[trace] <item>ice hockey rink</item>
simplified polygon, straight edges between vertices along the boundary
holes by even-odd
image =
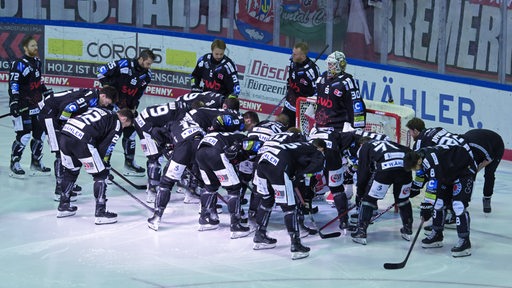
[[[498,170],[492,212],[486,216],[482,211],[482,198],[483,173],[478,175],[469,212],[472,218],[471,227],[472,257],[453,258],[449,251],[457,241],[456,230],[445,230],[444,247],[435,249],[421,249],[420,240],[425,237],[422,230],[405,268],[398,270],[385,270],[382,265],[387,262],[402,262],[411,244],[401,239],[399,231],[401,224],[398,214],[390,210],[368,228],[368,245],[364,246],[352,242],[348,235],[325,240],[314,234],[302,239],[302,243],[311,247],[310,257],[291,261],[290,242],[283,223],[283,215],[280,209],[274,209],[269,226],[269,235],[279,240],[275,249],[256,251],[252,250],[252,236],[234,240],[229,239],[229,216],[224,205],[224,213],[220,214],[221,225],[218,230],[198,232],[198,204],[183,204],[183,194],[173,193],[159,230],[155,232],[147,227],[146,220],[151,214],[146,208],[114,185],[109,186],[107,208],[118,214],[118,224],[98,226],[94,224],[94,198],[92,194],[92,177],[82,170],[77,183],[84,188],[76,203],[78,210],[76,216],[56,219],[57,202],[53,201],[54,175],[34,177],[21,180],[9,177],[9,155],[14,135],[9,116],[0,120],[0,179],[2,183],[0,213],[0,287],[196,287],[469,287],[512,287],[509,276],[512,253],[512,236],[510,206],[512,202],[512,162],[503,161]],[[324,201],[316,201],[320,212],[314,215],[316,225],[320,227],[336,216],[336,210]],[[145,201],[145,191],[135,189],[117,176],[116,181],[140,199]],[[415,233],[419,224],[420,195],[413,202],[415,221],[413,228]],[[112,167],[122,171],[122,153],[118,144]],[[26,149],[22,162],[23,168],[28,172],[30,151]],[[385,209],[393,202],[389,197],[379,202],[379,209]],[[46,152],[43,161],[48,166],[53,166],[53,155]],[[146,163],[139,149],[136,157],[139,164]],[[322,232],[327,233],[338,230],[334,223]],[[144,178],[132,178],[133,183],[144,184]],[[7,113],[6,105],[2,105],[1,114]],[[308,216],[305,223],[310,224]]]

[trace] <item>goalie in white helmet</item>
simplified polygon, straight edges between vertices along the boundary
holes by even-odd
[[[355,128],[364,128],[366,117],[366,110],[364,102],[360,94],[358,84],[354,79],[352,75],[345,72],[347,62],[344,54],[339,51],[335,51],[326,58],[327,70],[317,79],[317,108],[315,114],[316,128],[329,127],[339,130],[349,131]]]

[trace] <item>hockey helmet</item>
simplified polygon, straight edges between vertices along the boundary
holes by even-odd
[[[327,66],[327,70],[328,76],[332,77],[337,75],[345,71],[346,65],[346,59],[345,54],[339,51],[335,51],[328,56],[326,60]]]

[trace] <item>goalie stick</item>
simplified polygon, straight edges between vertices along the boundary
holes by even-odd
[[[138,185],[134,183],[127,178],[119,172],[113,168],[111,168],[112,173],[113,172],[133,187],[138,190],[143,190],[147,189],[147,186],[145,185]]]
[[[406,264],[414,246],[420,232],[425,221],[424,221],[422,217],[420,224],[413,240],[407,254],[405,258],[402,262],[396,263],[384,263],[383,266],[384,268],[389,270],[400,269],[404,268]]]
[[[109,175],[109,180],[124,192],[134,199],[140,204],[150,211],[151,212],[155,213],[154,209],[149,206],[134,195],[125,188],[118,183],[114,180],[112,175]]]
[[[273,109],[270,114],[269,114],[265,120],[269,120],[270,118],[276,111],[282,105],[286,98],[286,94],[278,103]],[[313,63],[316,63],[323,54],[327,49],[329,46],[329,44],[326,44],[326,46],[324,48],[317,56],[314,60]]]

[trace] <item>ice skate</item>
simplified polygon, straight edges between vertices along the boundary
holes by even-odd
[[[143,177],[145,176],[145,172],[146,170],[142,167],[136,164],[135,161],[136,160],[125,160],[125,164],[124,166],[125,170],[123,174],[126,176]]]
[[[74,184],[72,191],[76,193],[77,195],[81,195],[82,187],[76,184]]]
[[[148,227],[153,230],[156,231],[158,231],[160,222],[161,222],[161,217],[156,214],[158,213],[155,213],[150,219],[149,217],[147,221],[148,223]]]
[[[405,226],[400,229],[401,236],[404,240],[408,241],[412,240],[411,239],[412,234],[413,234],[411,225],[403,225]]]
[[[358,227],[356,231],[352,233],[351,232],[352,241],[359,244],[366,245],[367,243],[367,236],[366,229],[362,227]]]
[[[32,159],[30,169],[30,175],[33,176],[47,176],[51,174],[51,169],[47,167],[44,166],[44,164],[42,164],[40,160]]]
[[[302,245],[299,237],[298,233],[293,233],[293,235],[291,235],[291,246],[290,250],[292,255],[292,260],[296,260],[305,258],[309,256],[309,254],[310,248]]]
[[[25,172],[21,167],[20,163],[17,161],[13,162],[12,160],[11,162],[9,176],[15,178],[21,179],[25,178]]]
[[[109,224],[116,223],[117,221],[117,214],[112,212],[106,211],[106,207],[105,204],[97,204],[96,208],[95,217],[95,224],[98,225]]]
[[[256,232],[253,238],[253,250],[257,250],[270,249],[275,248],[277,240],[266,235],[266,231],[258,230],[256,230]]]
[[[198,221],[200,225],[198,231],[204,231],[217,229],[220,222],[218,219],[218,217],[214,212],[214,214],[202,211],[200,217]]]
[[[469,238],[459,238],[459,240],[457,244],[451,249],[452,256],[455,257],[461,257],[470,256],[471,254],[471,244]]]
[[[443,235],[442,231],[440,231],[432,230],[429,236],[428,236],[422,240],[422,247],[425,248],[438,248],[443,247]]]
[[[76,214],[77,208],[76,206],[72,206],[68,203],[60,203],[58,207],[57,219],[58,218],[62,218],[72,216]]]
[[[243,226],[240,223],[230,224],[230,232],[231,230],[230,238],[232,239],[236,239],[245,237],[251,234],[251,233],[255,231],[253,230],[249,227]]]
[[[483,212],[486,213],[491,213],[492,209],[491,208],[491,197],[489,196],[485,196],[482,198],[483,204]]]

